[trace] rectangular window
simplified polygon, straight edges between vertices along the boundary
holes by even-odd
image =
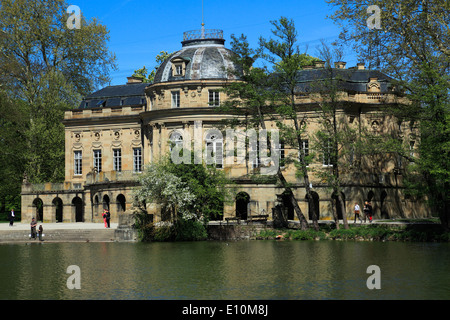
[[[309,141],[308,139],[304,139],[302,140],[301,141],[301,146],[303,154],[303,155],[305,158],[309,156]],[[309,161],[305,159],[306,166],[309,166]]]
[[[93,165],[95,169],[96,167],[97,172],[101,172],[102,170],[102,155],[101,150],[93,150]]]
[[[414,159],[414,149],[415,141],[410,141],[410,145],[409,148],[410,152],[409,154],[411,159]]]
[[[259,151],[259,145],[258,141],[256,141],[250,145],[250,157],[251,165],[253,169],[257,168],[260,166]]]
[[[218,91],[209,90],[209,106],[219,106],[220,104],[220,92]]]
[[[122,170],[122,164],[121,153],[121,149],[113,149],[113,170],[116,171],[121,172]]]
[[[138,173],[142,172],[142,152],[141,148],[133,148],[133,172]]]
[[[325,143],[323,153],[323,166],[333,166],[332,161],[332,142],[329,138]]]
[[[217,140],[219,141],[207,141],[206,143],[207,155],[209,161],[207,163],[210,161],[215,163],[217,169],[218,168],[223,168],[223,144],[222,140]],[[212,159],[211,157],[212,154]]]
[[[175,68],[176,74],[177,76],[181,76],[182,74],[182,65],[176,65]]]
[[[301,139],[303,153],[305,157],[309,156],[309,141],[306,139],[302,140]]]
[[[354,165],[355,161],[355,147],[354,143],[351,143],[350,147],[349,156],[349,163],[350,165]]]
[[[77,175],[82,175],[82,151],[75,151],[74,154],[74,174]]]
[[[285,152],[285,145],[283,141],[280,141],[279,145],[278,146],[278,150],[281,164],[280,162],[281,167],[282,166],[284,166]]]
[[[180,106],[180,91],[173,91],[172,94],[172,108],[179,108]]]

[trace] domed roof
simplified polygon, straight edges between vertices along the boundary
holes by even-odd
[[[216,79],[231,80],[237,79],[236,75],[228,70],[237,70],[230,58],[232,51],[224,47],[225,40],[222,37],[222,32],[219,30],[204,30],[196,31],[185,32],[182,44],[182,49],[172,54],[157,70],[153,83],[159,83],[175,81],[194,80],[212,80]],[[184,64],[184,71],[179,75],[174,75],[173,68],[175,63]]]

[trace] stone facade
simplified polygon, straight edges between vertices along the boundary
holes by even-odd
[[[218,113],[216,106],[227,99],[226,94],[218,91],[229,82],[240,80],[224,71],[233,67],[229,58],[230,52],[224,46],[224,39],[207,36],[203,38],[182,41],[183,48],[169,57],[160,67],[152,84],[147,84],[131,77],[126,85],[107,87],[86,97],[78,108],[66,112],[64,121],[65,127],[65,182],[61,184],[32,185],[24,181],[22,192],[22,218],[28,221],[33,215],[50,222],[101,222],[102,208],[109,208],[113,222],[118,222],[120,215],[133,212],[133,189],[137,187],[136,179],[147,164],[170,152],[170,143],[188,133],[192,140],[205,148],[208,140],[208,130],[219,128],[221,120],[237,116]],[[405,196],[402,181],[402,165],[396,155],[375,155],[350,159],[358,169],[347,171],[343,176],[343,195],[347,216],[351,217],[354,202],[361,204],[366,200],[371,200],[376,218],[413,217],[426,217],[431,213],[424,203],[414,202]],[[412,153],[419,132],[413,124],[401,123],[396,119],[380,112],[386,105],[393,103],[406,103],[392,91],[388,77],[376,71],[365,70],[363,63],[347,70],[344,62],[334,66],[347,80],[348,86],[340,95],[345,107],[338,110],[339,123],[343,123],[358,130],[362,128],[376,132],[399,132],[410,143]],[[224,206],[224,217],[234,217],[237,213],[244,218],[251,215],[265,213],[271,216],[273,208],[278,204],[283,204],[283,191],[273,180],[258,181],[252,177],[261,170],[261,164],[255,165],[247,161],[238,164],[223,162],[222,167],[230,178],[236,181],[239,192],[245,193],[245,198]],[[313,195],[321,219],[332,219],[331,206],[332,195],[328,185],[314,174],[314,170],[323,170],[328,164],[314,162],[310,164]],[[306,127],[305,139],[320,127],[316,110],[318,98],[300,92],[295,98],[299,108],[299,116]],[[282,169],[287,180],[293,184],[295,195],[306,218],[310,218],[303,182],[295,176],[294,165],[289,165]],[[299,89],[324,69],[320,62],[302,70],[299,79]],[[147,204],[156,221],[162,220],[156,205]],[[220,140],[209,141],[215,147],[225,148],[225,136]],[[296,219],[292,209],[287,206],[288,219]],[[295,151],[286,146],[284,151],[286,157]],[[270,123],[268,129],[276,128],[275,123]]]

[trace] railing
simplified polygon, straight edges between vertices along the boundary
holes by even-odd
[[[92,173],[88,173],[86,176],[86,184],[90,184],[110,182],[121,181],[136,181],[141,173],[139,173],[131,171],[107,171],[109,172]]]
[[[22,185],[22,191],[27,192],[60,192],[66,190],[75,190],[82,189],[82,183],[63,182],[65,183],[49,183],[33,184],[27,183]]]
[[[64,188],[64,183],[44,183],[40,184],[31,184],[30,187],[30,191],[38,192],[49,191],[62,191],[66,188]]]
[[[217,29],[205,29],[203,28],[199,30],[193,30],[185,32],[184,31],[183,37],[183,41],[191,40],[206,39],[223,39],[223,30]]]
[[[367,98],[368,100],[372,100],[381,101],[385,99],[385,95],[382,93],[367,93]]]

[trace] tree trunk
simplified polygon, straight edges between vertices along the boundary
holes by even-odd
[[[349,227],[346,214],[345,207],[344,199],[342,197],[341,193],[339,192],[337,196],[338,201],[341,207],[342,216],[344,227],[344,229],[349,229]]]
[[[332,211],[336,227],[337,230],[341,229],[340,228],[339,224],[339,220],[337,212],[336,199],[332,197],[331,203],[332,205]]]
[[[277,176],[285,190],[289,193],[289,197],[300,223],[301,230],[308,230],[308,223],[303,214],[294,195],[287,182],[281,170],[279,165],[277,171]],[[263,130],[266,130],[265,122],[260,105],[257,109],[258,111],[258,116],[260,125]],[[267,146],[269,150],[273,150],[272,148],[270,139],[267,139]]]
[[[300,127],[298,123],[297,114],[295,108],[295,99],[294,101],[295,96],[293,91],[291,91],[291,105],[293,112],[294,117],[293,118],[295,128],[297,135],[299,161],[301,165],[302,174],[304,181],[305,185],[305,189],[308,199],[308,203],[309,207],[313,212],[312,217],[314,229],[317,231],[319,230],[318,219],[316,215],[316,210],[311,191],[309,178],[305,156],[302,144],[302,141],[300,133]]]

